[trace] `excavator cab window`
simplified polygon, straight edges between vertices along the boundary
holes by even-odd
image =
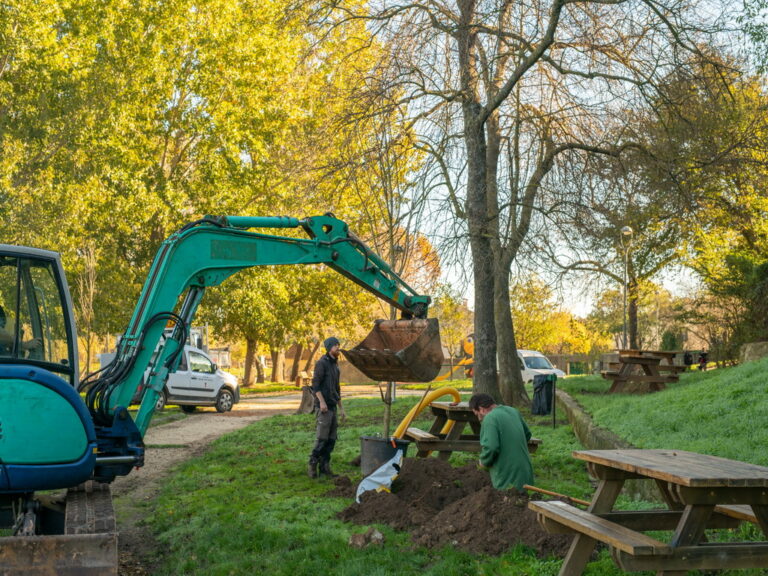
[[[1,256],[0,261],[0,338],[0,362],[27,362],[37,364],[60,374],[74,385],[72,345],[68,337],[67,320],[61,287],[53,262],[32,257]]]

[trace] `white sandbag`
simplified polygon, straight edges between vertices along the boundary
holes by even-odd
[[[403,449],[398,449],[393,457],[361,481],[358,487],[356,495],[356,502],[360,504],[360,497],[364,492],[372,490],[389,492],[392,483],[399,473],[402,465],[403,455]]]

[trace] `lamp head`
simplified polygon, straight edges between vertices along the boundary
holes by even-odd
[[[633,234],[633,229],[629,226],[623,226],[620,231],[623,237],[631,237]]]

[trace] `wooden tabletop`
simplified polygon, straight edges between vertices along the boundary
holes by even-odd
[[[617,353],[621,356],[656,356],[662,358],[666,358],[670,359],[675,357],[679,352],[664,351],[648,350],[626,349],[620,349]]]
[[[457,403],[451,402],[440,402],[436,401],[430,403],[429,406],[436,408],[440,410],[462,412],[473,412],[469,407],[468,402],[461,402]]]
[[[657,450],[627,449],[625,450],[599,450],[577,451],[573,452],[574,457],[585,461],[630,473],[694,488],[714,488],[735,487],[768,488],[768,468],[747,463],[713,456],[678,450]]]
[[[429,405],[434,415],[440,414],[451,420],[466,422],[479,422],[478,418],[469,407],[467,402],[461,402],[457,403],[449,402],[433,402]]]

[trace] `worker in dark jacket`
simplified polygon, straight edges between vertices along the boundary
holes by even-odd
[[[340,352],[340,344],[338,338],[330,337],[324,341],[324,346],[327,352],[318,361],[315,366],[311,389],[315,399],[314,410],[316,417],[316,442],[309,459],[308,476],[315,479],[319,474],[331,477],[335,476],[330,468],[330,460],[337,438],[338,421],[339,415],[343,420],[345,416],[340,395],[340,374],[338,364],[338,359]]]
[[[526,484],[532,485],[534,481],[533,468],[528,449],[528,441],[531,437],[531,432],[517,409],[508,406],[498,405],[490,395],[480,393],[472,396],[469,401],[469,406],[481,422],[480,442],[481,448],[479,461],[481,466],[489,469],[492,483],[495,488],[500,490],[513,487],[521,491]]]

